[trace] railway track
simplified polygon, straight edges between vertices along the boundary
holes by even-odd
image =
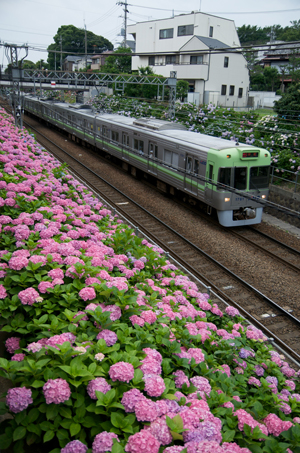
[[[273,338],[279,346],[298,362],[300,362],[300,321],[294,316],[290,307],[279,305],[270,299],[192,243],[169,226],[162,222],[119,190],[114,187],[93,170],[97,166],[91,165],[89,169],[81,160],[81,155],[76,147],[75,153],[76,157],[68,153],[44,136],[36,129],[37,138],[40,143],[62,161],[67,162],[71,170],[95,192],[99,194],[115,209],[139,230],[140,234],[144,234],[161,247],[184,268],[191,273],[207,287],[211,287],[211,298],[214,303],[219,303],[218,296],[226,303],[237,307],[245,318],[264,331],[269,338]],[[29,126],[34,131],[32,122]]]

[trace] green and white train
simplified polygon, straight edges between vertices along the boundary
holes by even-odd
[[[160,190],[170,194],[181,193],[193,204],[206,205],[209,213],[216,210],[220,224],[227,227],[256,224],[261,222],[263,208],[262,201],[267,199],[268,194],[270,163],[270,154],[268,150],[189,131],[181,124],[149,118],[135,118],[106,113],[99,113],[87,105],[69,104],[47,99],[43,100],[32,96],[24,96],[24,111],[40,118],[62,130],[66,131],[74,141],[88,143],[97,149],[104,151],[122,162],[122,167],[135,175],[139,172],[145,178],[155,182]]]

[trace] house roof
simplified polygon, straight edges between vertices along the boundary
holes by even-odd
[[[216,39],[202,36],[199,36],[195,35],[195,37],[201,41],[208,47],[211,49],[216,49],[227,48],[231,47],[226,44]]]

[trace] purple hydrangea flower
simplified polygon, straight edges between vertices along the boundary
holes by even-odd
[[[88,449],[88,447],[80,441],[79,440],[75,440],[70,442],[65,446],[65,447],[61,449],[61,453],[86,453],[86,452]]]
[[[20,387],[18,388],[13,388],[8,390],[6,398],[6,403],[8,406],[10,411],[14,412],[15,413],[21,412],[27,408],[29,404],[33,403],[31,390],[24,387]]]

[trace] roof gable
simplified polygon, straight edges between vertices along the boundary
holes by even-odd
[[[209,49],[211,50],[216,49],[231,48],[228,45],[216,39],[202,36],[198,36],[194,35],[193,37],[180,48],[180,51],[199,50],[205,50]]]

